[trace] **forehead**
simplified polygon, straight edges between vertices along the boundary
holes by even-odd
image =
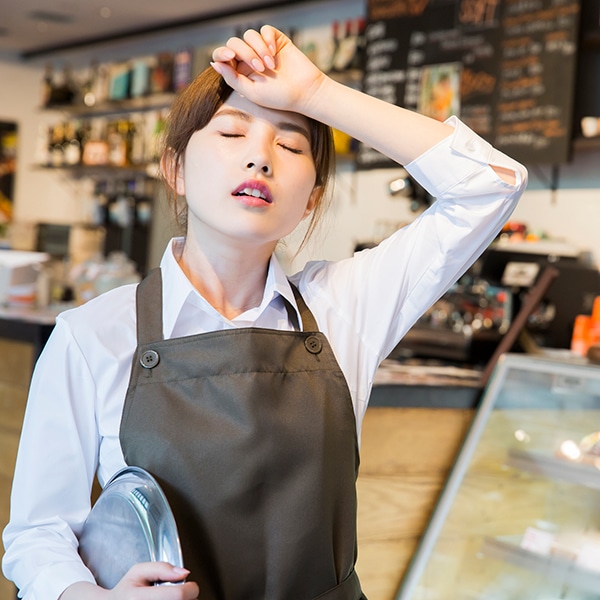
[[[224,103],[219,108],[213,117],[217,117],[222,114],[234,114],[231,109],[245,113],[249,116],[249,120],[257,119],[267,121],[279,127],[282,124],[289,123],[300,127],[304,130],[309,131],[309,126],[308,119],[304,116],[297,113],[267,108],[254,103],[234,91]]]

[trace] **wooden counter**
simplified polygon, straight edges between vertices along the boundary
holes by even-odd
[[[9,518],[10,492],[20,433],[26,402],[32,365],[34,360],[34,347],[32,343],[4,339],[0,337],[0,515],[0,529],[4,528]],[[15,598],[15,587],[0,575],[0,600],[11,600]],[[4,552],[0,547],[0,557]]]
[[[358,530],[359,548],[357,569],[366,596],[371,600],[392,600],[397,590],[423,532],[474,414],[473,409],[441,408],[405,408],[373,407],[368,409],[363,426],[361,449],[361,464],[358,482]]]

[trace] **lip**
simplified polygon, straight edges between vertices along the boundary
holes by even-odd
[[[268,185],[261,181],[253,179],[251,180],[247,180],[240,184],[232,193],[236,200],[248,206],[263,206],[273,204],[273,198]],[[255,193],[253,194],[248,194],[248,189]],[[255,195],[257,191],[261,195]]]

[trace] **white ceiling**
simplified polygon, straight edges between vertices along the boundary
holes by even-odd
[[[169,25],[188,24],[204,18],[228,16],[248,10],[290,3],[279,0],[0,0],[0,52],[11,52],[26,56],[35,56],[47,50],[155,29]]]

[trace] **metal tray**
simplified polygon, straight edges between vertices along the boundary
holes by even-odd
[[[85,521],[79,541],[79,553],[101,587],[112,589],[133,565],[140,562],[163,561],[183,568],[183,560],[176,523],[166,498],[157,481],[146,471],[137,467],[126,467],[115,474],[106,485]]]

